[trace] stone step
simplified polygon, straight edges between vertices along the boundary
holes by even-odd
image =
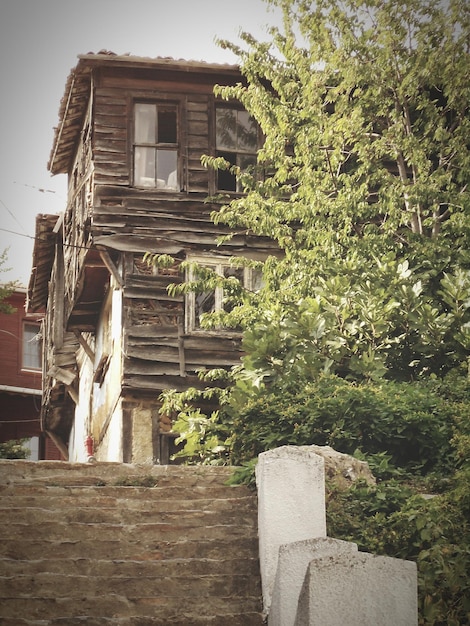
[[[0,528],[4,525],[13,525],[49,524],[59,520],[63,523],[130,525],[154,523],[163,524],[172,524],[180,526],[193,526],[234,525],[248,529],[256,529],[256,517],[251,503],[238,503],[234,506],[234,501],[222,505],[222,501],[215,501],[209,504],[210,508],[178,508],[176,505],[174,510],[156,510],[149,506],[145,507],[141,506],[134,509],[126,506],[108,507],[97,506],[95,502],[91,501],[86,508],[79,506],[75,508],[71,506],[64,507],[62,503],[56,503],[56,507],[50,506],[46,508],[37,506],[33,507],[18,506],[17,502],[4,509],[5,501],[0,508]],[[4,532],[0,530],[0,538]]]
[[[202,539],[222,539],[226,537],[233,539],[247,536],[250,531],[250,527],[234,524],[213,523],[209,525],[199,525],[189,519],[175,523],[158,521],[137,524],[61,522],[62,521],[43,522],[37,525],[16,523],[12,520],[0,530],[0,541],[14,539],[18,541],[28,540],[33,537],[38,540],[46,540],[51,538],[59,538],[63,541],[74,540],[82,541],[91,540],[100,541],[103,536],[108,540],[133,541],[136,536],[142,541],[160,540],[167,541],[175,541],[182,538],[195,541]],[[254,523],[251,528],[252,535],[256,532]]]
[[[107,618],[111,624],[129,623],[133,626],[138,622],[134,621],[138,616],[142,625],[149,623],[174,624],[214,624],[214,626],[226,626],[225,616],[237,616],[241,619],[240,626],[246,626],[245,616],[250,615],[257,620],[253,624],[262,625],[261,602],[258,597],[240,597],[220,596],[216,597],[192,596],[185,601],[179,596],[170,596],[166,598],[161,596],[133,597],[126,590],[126,595],[113,594],[108,596],[74,598],[64,596],[52,598],[19,597],[2,600],[0,607],[0,623],[4,626],[6,619],[18,619],[19,615],[23,619],[44,620],[48,625],[60,619],[63,626],[70,626],[72,619],[82,618],[82,624],[89,626],[89,619]],[[214,616],[219,616],[219,621],[214,621]],[[153,618],[161,621],[152,622]]]
[[[161,560],[143,560],[91,558],[67,558],[61,559],[52,554],[51,558],[46,558],[31,560],[4,559],[0,561],[0,577],[34,576],[38,574],[51,573],[55,575],[114,577],[158,577],[162,576],[175,577],[183,576],[218,575],[258,576],[259,572],[258,560],[254,558],[229,558],[209,559],[202,556],[198,558],[177,558]],[[0,588],[0,597],[3,592]]]
[[[225,613],[216,614],[210,616],[180,615],[176,618],[168,618],[131,616],[126,618],[88,617],[49,618],[45,620],[37,619],[27,620],[18,617],[2,619],[1,626],[263,626],[264,622],[259,612],[253,612],[234,615]]]
[[[155,536],[147,540],[134,537],[125,543],[117,539],[109,540],[106,536],[98,541],[93,538],[65,540],[60,538],[40,540],[34,537],[23,538],[21,541],[0,539],[0,558],[23,560],[35,560],[43,558],[45,554],[51,554],[54,558],[71,559],[87,558],[106,559],[127,559],[141,561],[155,561],[179,558],[195,558],[218,559],[228,558],[234,548],[239,558],[250,558],[258,554],[258,541],[256,537],[240,536],[235,540],[225,537],[218,539],[199,539],[190,541],[180,537],[175,541],[167,541]]]
[[[41,495],[53,497],[78,498],[97,497],[123,499],[140,499],[144,496],[151,501],[177,498],[181,500],[218,499],[238,499],[248,497],[255,498],[254,494],[248,488],[241,486],[232,487],[219,485],[207,486],[202,485],[188,486],[182,486],[177,483],[165,486],[145,487],[102,485],[47,485],[26,482],[20,483],[0,484],[0,498],[15,496],[22,497]]]
[[[0,503],[7,502],[12,503],[14,498],[21,499],[22,504],[27,506],[28,502],[35,503],[40,498],[60,498],[65,503],[70,503],[75,507],[79,498],[86,498],[87,503],[96,499],[98,506],[114,506],[119,503],[128,502],[132,505],[135,502],[151,502],[155,505],[162,500],[172,501],[177,500],[183,503],[190,501],[195,501],[198,507],[215,500],[244,500],[251,501],[256,508],[257,499],[256,494],[242,486],[236,487],[214,487],[210,488],[201,486],[181,489],[177,487],[156,487],[152,488],[134,487],[99,487],[95,486],[77,487],[36,485],[26,484],[0,485]]]
[[[234,596],[247,598],[251,596],[259,597],[260,589],[258,585],[254,585],[250,577],[243,575],[203,574],[195,576],[189,575],[174,576],[168,575],[159,576],[155,575],[144,576],[137,567],[129,576],[63,575],[62,573],[38,572],[33,575],[0,576],[0,597],[2,604],[4,599],[13,598],[56,598],[59,590],[62,596],[72,598],[93,597],[100,598],[114,595],[138,598],[159,596],[162,602],[169,597],[189,598],[194,596],[221,597]]]
[[[176,466],[149,465],[141,466],[129,464],[113,463],[68,463],[61,461],[41,461],[37,462],[0,460],[0,484],[8,484],[26,482],[39,484],[80,486],[81,485],[99,486],[101,484],[107,484],[119,486],[143,486],[150,487],[156,484],[173,486],[178,483],[182,485],[193,486],[201,483],[206,487],[212,484],[223,486],[233,473],[234,468],[218,466]]]
[[[252,498],[220,498],[193,500],[189,499],[181,500],[175,495],[172,500],[168,498],[159,500],[142,497],[129,499],[125,497],[104,497],[98,493],[85,498],[51,496],[47,494],[35,496],[0,496],[0,514],[2,521],[6,521],[10,518],[21,520],[20,510],[26,510],[28,515],[47,518],[50,513],[56,511],[66,515],[73,511],[84,518],[88,515],[101,511],[104,517],[113,514],[117,516],[139,519],[143,519],[147,516],[155,516],[172,515],[179,513],[184,516],[192,513],[203,512],[223,515],[238,514],[242,517],[257,518],[257,501]]]
[[[228,487],[226,482],[233,472],[232,468],[208,467],[150,466],[142,467],[109,463],[73,464],[58,462],[0,461],[0,626],[73,626],[77,624],[90,626],[259,626],[263,624],[258,554],[256,497],[247,487]]]

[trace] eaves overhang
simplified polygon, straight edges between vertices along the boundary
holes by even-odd
[[[36,223],[35,238],[33,250],[33,265],[28,287],[26,309],[29,312],[40,312],[45,310],[47,304],[48,292],[48,287],[55,256],[56,234],[56,226],[61,217],[56,214],[40,214],[36,216]]]
[[[78,56],[78,63],[71,71],[67,79],[64,94],[60,102],[58,126],[54,130],[54,140],[48,164],[49,171],[53,174],[68,173],[75,148],[79,138],[92,87],[92,78],[94,70],[107,68],[122,69],[130,74],[137,71],[148,70],[156,73],[163,72],[178,76],[198,75],[213,76],[214,82],[222,82],[227,79],[232,81],[241,77],[239,67],[231,64],[217,64],[200,61],[190,61],[168,57],[159,57],[155,58],[126,55],[119,55],[109,52],[101,52],[97,54],[90,53]]]

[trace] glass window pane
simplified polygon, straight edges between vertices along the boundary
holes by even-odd
[[[39,325],[25,323],[23,327],[23,344],[22,367],[26,369],[41,369],[41,364],[42,344],[39,333],[40,329]]]
[[[236,179],[235,175],[228,170],[217,170],[217,189],[225,191],[236,191]],[[232,153],[222,152],[218,152],[217,155],[218,157],[222,157],[231,164],[235,164],[236,154]]]
[[[253,173],[253,168],[256,164],[256,155],[252,154],[244,154],[242,153],[237,155],[237,163],[239,167],[242,172],[248,172]],[[244,191],[239,181],[237,181],[237,191],[242,192]]]
[[[260,291],[264,284],[263,275],[262,271],[257,269],[252,269],[251,272],[251,285],[250,287],[252,291],[256,292]]]
[[[145,187],[155,187],[155,148],[136,147],[135,151],[134,174],[134,184]]]
[[[255,120],[245,111],[237,111],[237,144],[238,150],[250,152],[256,152],[257,144],[257,128]]]
[[[156,139],[156,107],[154,104],[138,103],[135,106],[135,143],[155,143]]]
[[[157,150],[157,188],[177,189],[177,150]]]
[[[175,107],[158,106],[158,137],[157,139],[158,143],[168,143],[177,144],[177,120]]]
[[[223,274],[225,278],[234,277],[242,284],[243,284],[244,271],[244,268],[240,267],[234,267],[224,266],[223,269]]]
[[[244,282],[244,268],[224,266],[223,269],[223,274],[225,278],[235,277],[243,286]],[[223,307],[224,311],[229,312],[234,308],[234,302],[227,302],[226,294],[224,290],[223,299]]]
[[[246,171],[252,169],[256,164],[256,154],[239,154],[238,156],[237,163],[242,171]]]
[[[22,447],[27,450],[28,456],[28,460],[33,461],[39,461],[39,436],[35,436],[28,439],[24,442]]]
[[[204,292],[199,294],[195,294],[195,328],[201,328],[201,319],[204,314],[209,313],[215,312],[216,306],[215,290],[210,290],[212,291]]]
[[[218,108],[216,111],[216,144],[218,149],[227,150],[236,150],[237,142],[237,119],[235,110],[226,108]]]

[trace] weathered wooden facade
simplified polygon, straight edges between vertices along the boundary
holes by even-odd
[[[84,438],[92,435],[97,459],[130,462],[167,462],[170,421],[158,413],[158,396],[164,388],[183,389],[198,382],[196,371],[202,367],[231,366],[241,357],[237,333],[204,331],[197,325],[197,303],[189,297],[168,295],[167,286],[182,279],[178,270],[155,271],[142,261],[144,252],[168,254],[180,261],[193,258],[225,273],[230,257],[240,255],[262,260],[269,252],[269,244],[242,232],[220,247],[215,242],[225,229],[214,225],[209,216],[218,206],[206,198],[218,190],[236,194],[236,182],[228,175],[219,178],[201,165],[201,155],[220,155],[243,166],[257,156],[257,130],[245,112],[233,104],[217,101],[213,94],[214,84],[233,84],[243,80],[237,67],[166,59],[150,59],[101,53],[80,56],[67,81],[49,164],[52,174],[67,174],[69,183],[67,207],[62,216],[38,215],[32,274],[29,287],[29,309],[34,312],[46,306],[45,335],[45,366],[41,423],[71,460],[84,460]]]

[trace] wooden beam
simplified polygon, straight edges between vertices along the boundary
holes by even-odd
[[[47,373],[47,377],[55,378],[61,382],[68,386],[72,385],[76,377],[75,373],[65,369],[54,366],[53,365]]]
[[[79,330],[75,329],[74,333],[85,352],[92,362],[94,362],[95,357],[95,353],[94,352],[82,334]]]
[[[75,404],[78,405],[79,401],[79,396],[76,390],[73,386],[67,384],[66,389],[69,395]]]
[[[98,249],[102,260],[105,265],[115,279],[119,286],[122,287],[123,285],[123,281],[121,276],[117,268],[111,258],[109,254],[106,250]]]

